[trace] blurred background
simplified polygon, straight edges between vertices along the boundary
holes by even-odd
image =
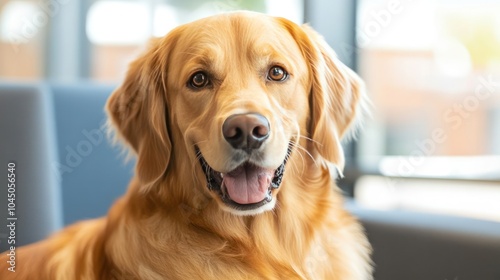
[[[386,208],[410,208],[500,221],[500,88],[500,5],[497,1],[447,0],[397,1],[373,0],[345,1],[263,0],[252,1],[240,0],[214,1],[191,0],[187,1],[165,0],[134,1],[104,0],[0,0],[0,78],[4,80],[41,80],[69,82],[87,80],[118,84],[123,77],[129,62],[136,57],[151,36],[162,36],[177,25],[220,12],[245,9],[286,17],[298,23],[308,22],[327,38],[343,62],[355,69],[365,80],[373,104],[371,117],[366,120],[357,142],[346,147],[349,159],[345,180],[341,182],[346,194],[371,207]]]
[[[325,1],[279,0],[176,1],[172,0],[127,1],[109,0],[82,1],[68,0],[0,0],[0,78],[6,80],[32,80],[69,81],[90,80],[118,84],[123,77],[129,62],[136,57],[151,36],[162,36],[177,25],[210,15],[231,10],[248,9],[286,17],[298,23],[308,22],[326,37],[342,61],[352,67],[364,78],[373,104],[371,118],[367,119],[357,143],[347,146],[349,162],[345,180],[341,182],[347,194],[372,207],[408,207],[426,211],[438,211],[500,221],[500,83],[500,5],[495,1],[449,1],[445,0],[401,1],[365,0],[329,4]],[[428,180],[423,188],[420,180]]]
[[[354,192],[362,203],[384,208],[399,207],[500,221],[500,156],[500,16],[500,4],[496,1],[389,1],[366,0],[358,2],[356,30],[358,70],[367,83],[370,96],[373,102],[373,113],[367,124],[358,144],[358,163],[362,170],[371,170],[376,174],[406,180],[386,180],[381,177],[366,177],[359,181]]]
[[[373,207],[416,207],[425,211],[442,211],[500,221],[500,114],[500,4],[495,1],[448,1],[444,0],[404,1],[359,0],[353,8],[332,5],[332,12],[341,16],[336,19],[326,16],[324,6],[301,0],[271,0],[185,1],[163,0],[138,1],[98,0],[93,1],[57,0],[0,0],[0,78],[7,80],[42,80],[61,81],[92,80],[119,84],[127,68],[127,64],[141,51],[150,36],[162,36],[176,26],[199,18],[222,12],[243,9],[254,10],[288,18],[298,23],[309,22],[323,34],[344,62],[356,70],[365,79],[373,105],[371,118],[367,119],[357,143],[348,147],[350,158],[345,186],[347,194],[356,196],[358,200]],[[429,180],[426,188],[414,187],[416,180]],[[344,26],[338,27],[335,23],[344,21]],[[376,176],[362,176],[367,173]],[[399,180],[385,180],[394,177]]]
[[[117,151],[100,144],[105,134],[100,128],[105,119],[102,108],[108,95],[123,79],[128,63],[139,54],[150,37],[164,35],[178,25],[213,14],[236,10],[251,10],[288,18],[299,24],[308,23],[323,35],[342,61],[357,72],[365,81],[372,104],[371,111],[355,141],[345,144],[347,163],[344,177],[339,183],[348,199],[369,212],[353,211],[361,217],[374,247],[379,279],[500,279],[499,247],[500,222],[500,3],[495,0],[219,0],[0,0],[0,88],[13,83],[17,85],[48,84],[53,96],[57,150],[50,165],[55,165],[60,191],[53,189],[55,200],[49,203],[27,192],[25,205],[39,205],[26,212],[28,218],[50,203],[54,224],[46,232],[81,219],[104,215],[112,201],[124,191],[131,174],[132,164],[122,165]],[[0,140],[19,141],[7,128],[16,109],[0,100]],[[439,269],[443,271],[438,278],[422,273]],[[22,154],[36,154],[19,145]],[[48,160],[43,160],[33,170],[40,170]],[[47,223],[47,216],[31,220]],[[13,147],[1,146],[0,155]],[[0,231],[0,246],[7,234]],[[454,274],[445,274],[456,269],[464,271]],[[393,267],[402,267],[397,275]],[[27,241],[38,240],[44,233]],[[42,134],[49,130],[41,125]]]

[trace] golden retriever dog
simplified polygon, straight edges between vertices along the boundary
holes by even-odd
[[[339,61],[323,39],[308,26],[299,26],[285,19],[249,12],[235,12],[202,19],[176,28],[163,38],[153,40],[145,53],[132,63],[124,82],[109,98],[106,108],[116,137],[137,157],[135,175],[126,194],[113,205],[106,217],[75,224],[43,241],[17,249],[16,273],[8,271],[6,254],[2,254],[0,279],[56,280],[61,279],[184,279],[326,279],[330,280],[371,279],[370,246],[359,223],[343,207],[343,198],[334,181],[345,163],[340,139],[349,133],[356,117],[362,114],[364,97],[362,81]]]

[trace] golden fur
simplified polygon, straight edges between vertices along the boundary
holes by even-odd
[[[347,133],[356,116],[362,114],[363,90],[361,80],[339,61],[321,37],[307,26],[299,26],[287,20],[248,12],[239,12],[215,16],[178,27],[163,38],[154,40],[144,54],[132,63],[124,83],[109,98],[107,110],[118,139],[124,142],[137,159],[136,174],[126,194],[114,204],[106,217],[78,223],[67,228],[45,240],[17,249],[17,268],[15,273],[7,271],[5,253],[0,258],[0,279],[37,279],[41,280],[74,279],[317,279],[339,280],[371,279],[370,246],[359,223],[343,209],[343,198],[335,184],[336,168],[342,170],[344,160],[340,140]],[[218,196],[209,190],[195,150],[195,145],[214,169],[228,172],[227,159],[232,155],[220,132],[222,123],[229,115],[244,112],[258,112],[267,118],[272,128],[271,135],[262,149],[264,156],[263,165],[276,168],[287,155],[287,147],[290,140],[292,150],[280,188],[273,191],[274,207],[245,216],[223,204]],[[185,85],[191,74],[201,68],[213,74],[213,86],[195,91]],[[277,64],[285,67],[291,77],[283,83],[266,81],[267,68]]]

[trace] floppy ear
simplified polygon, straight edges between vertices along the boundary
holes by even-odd
[[[364,84],[357,74],[347,67],[339,60],[334,52],[328,45],[323,38],[308,26],[303,27],[314,45],[316,54],[312,63],[312,75],[311,102],[312,115],[310,131],[313,140],[320,155],[328,161],[336,164],[339,169],[343,170],[345,161],[343,151],[340,140],[348,133],[355,120],[363,114],[365,98],[365,89]]]
[[[116,130],[115,139],[122,140],[137,157],[136,174],[143,185],[150,186],[163,176],[168,166],[171,150],[171,143],[168,133],[167,121],[166,82],[167,61],[170,44],[164,42],[164,40],[156,39],[151,44],[147,51],[130,65],[125,80],[121,86],[113,92],[108,101],[106,107],[111,126]]]
[[[334,52],[320,35],[307,25],[299,26],[289,22],[284,24],[297,42],[310,68],[309,70],[311,82],[310,103],[311,116],[309,126],[309,131],[316,152],[326,160],[336,165],[339,171],[343,170],[345,161],[340,139],[347,134],[355,119],[363,113],[365,100],[364,83],[356,74],[339,60]]]

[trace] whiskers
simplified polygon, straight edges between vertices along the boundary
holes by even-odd
[[[300,156],[304,167],[305,163],[305,160],[304,155],[308,156],[313,162],[315,165],[319,165],[317,161],[311,153],[304,147],[298,142],[300,141],[293,141],[293,139],[290,143],[290,145],[300,151],[302,151],[298,153]],[[310,138],[299,134],[297,137],[299,139],[305,139],[312,142],[316,142],[314,140]]]

